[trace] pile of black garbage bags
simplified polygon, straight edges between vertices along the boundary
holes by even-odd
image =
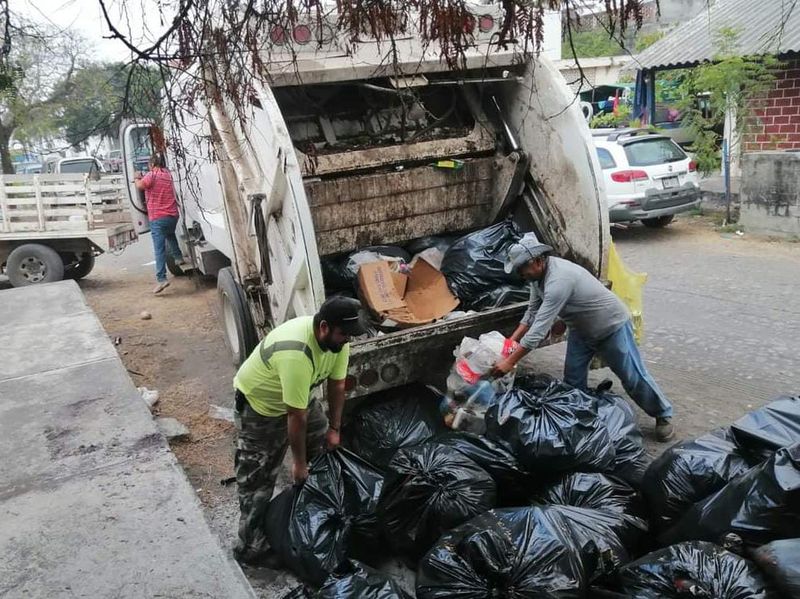
[[[650,463],[629,403],[606,388],[587,393],[546,377],[522,377],[486,412],[486,434],[481,436],[445,429],[438,408],[438,397],[424,387],[408,386],[365,400],[346,422],[343,447],[314,461],[307,482],[274,498],[264,526],[286,566],[307,584],[296,597],[393,599],[397,598],[444,599],[629,597],[633,598],[800,599],[800,397],[783,397],[746,415],[729,427],[676,444]],[[416,572],[415,583],[387,575],[386,561],[399,559]]]
[[[513,221],[507,220],[463,236],[432,236],[413,240],[402,247],[387,245],[364,247],[353,253],[322,258],[322,269],[327,294],[337,294],[356,295],[358,290],[357,274],[360,265],[371,260],[387,260],[397,262],[402,266],[409,265],[414,256],[431,249],[438,250],[442,262],[438,267],[444,275],[452,292],[460,301],[460,310],[485,310],[528,300],[530,287],[515,273],[505,273],[504,264],[510,246],[518,241],[522,234]]]

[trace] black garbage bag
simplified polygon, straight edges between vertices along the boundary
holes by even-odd
[[[596,406],[599,417],[605,425],[615,449],[615,457],[611,472],[637,489],[641,486],[645,471],[650,464],[650,460],[646,452],[641,431],[637,423],[635,412],[628,402],[618,395],[606,392],[596,393]]]
[[[391,258],[398,258],[407,265],[411,260],[411,255],[401,247],[395,246],[381,245],[379,246],[368,246],[346,255],[322,258],[321,263],[323,278],[326,290],[330,292],[337,291],[353,291],[357,289],[358,285],[357,281],[358,267],[361,258],[367,254],[371,253]]]
[[[670,546],[646,555],[641,558],[622,567],[617,577],[622,596],[640,599],[682,599],[692,597],[711,599],[767,599],[771,597],[764,580],[753,563],[733,553],[707,542],[688,542]]]
[[[389,577],[359,562],[351,560],[330,576],[321,587],[318,592],[311,596],[315,599],[411,599],[410,595],[403,590],[398,583]]]
[[[472,460],[489,474],[496,484],[498,497],[497,501],[499,506],[519,506],[524,504],[535,481],[534,477],[523,470],[514,456],[503,446],[485,437],[466,432],[452,431],[435,437],[435,441],[443,445],[450,446]]]
[[[370,399],[366,400],[355,410],[346,423],[343,431],[344,445],[380,469],[386,468],[397,449],[417,445],[447,430],[439,409],[439,397],[422,385],[409,385],[374,394]]]
[[[546,486],[531,497],[531,504],[568,506],[607,513],[603,517],[603,525],[611,528],[627,548],[634,549],[638,547],[648,529],[648,525],[642,514],[641,499],[636,491],[625,482],[597,473],[577,473],[568,474],[557,481]]]
[[[427,236],[413,240],[405,244],[405,249],[412,257],[429,248],[435,248],[444,253],[452,246],[459,237],[456,235],[449,235],[445,236]]]
[[[285,565],[302,580],[318,586],[350,556],[369,560],[379,545],[379,531],[377,525],[376,508],[384,477],[365,461],[346,449],[340,448],[318,456],[310,465],[308,478],[303,484],[291,486],[272,499],[265,517],[264,527],[268,540]]]
[[[397,552],[416,560],[446,531],[495,506],[497,499],[496,485],[490,475],[471,459],[452,447],[441,444],[434,440],[418,446],[398,450],[390,463],[385,482],[378,504],[378,517],[386,537]]]
[[[771,453],[781,448],[800,442],[800,396],[785,396],[777,399],[762,407],[750,412],[735,422],[731,427],[732,432],[739,447],[753,460],[769,459]]]
[[[578,470],[589,471],[606,471],[614,464],[615,451],[606,428],[597,414],[593,399],[579,390],[567,388],[555,383],[541,394],[535,395],[519,388],[513,388],[498,398],[497,402],[488,409],[485,416],[487,437],[505,444],[517,458],[525,469],[537,473],[560,473]]]
[[[649,509],[652,523],[657,530],[665,530],[691,508],[693,504],[706,498],[718,491],[736,477],[748,471],[750,466],[735,443],[729,429],[719,429],[695,439],[677,443],[652,462],[644,475],[641,490]]]
[[[574,514],[572,518],[565,516],[563,508],[538,507],[510,508],[492,510],[443,535],[420,562],[416,590],[418,599],[476,599],[499,598],[528,599],[584,597],[589,580],[596,571],[601,552],[595,541],[587,539],[587,528],[575,533]]]
[[[474,296],[470,304],[470,309],[478,311],[492,309],[520,302],[527,302],[530,297],[530,287],[526,284],[518,285],[505,285],[489,290],[484,293]]]
[[[752,547],[780,539],[800,537],[800,442],[790,447],[780,449],[766,462],[733,479],[718,492],[693,506],[675,525],[659,538],[664,545],[692,539],[718,542],[729,534],[737,535],[746,546]]]
[[[453,293],[459,298],[463,309],[476,309],[472,303],[496,288],[505,286],[524,287],[524,281],[515,273],[505,273],[504,266],[509,247],[518,241],[521,236],[520,232],[512,221],[508,220],[469,234],[456,241],[445,253],[441,268]]]
[[[752,556],[754,561],[764,574],[767,579],[773,583],[775,587],[781,591],[785,599],[800,599],[800,538],[794,538],[775,541],[754,550]]]

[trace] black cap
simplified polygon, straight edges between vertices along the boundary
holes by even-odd
[[[367,331],[361,317],[361,304],[357,299],[341,296],[334,296],[327,299],[319,309],[320,319],[326,321],[330,326],[339,328],[346,334],[353,336],[364,335]]]

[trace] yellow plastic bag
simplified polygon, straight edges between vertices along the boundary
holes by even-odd
[[[631,313],[635,339],[637,344],[641,345],[644,332],[643,307],[643,288],[647,278],[647,274],[633,272],[627,268],[616,250],[615,246],[612,241],[609,251],[609,259],[607,273],[607,278],[611,284],[611,289],[625,304]]]

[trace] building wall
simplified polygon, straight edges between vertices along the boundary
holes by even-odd
[[[800,237],[800,154],[795,152],[773,151],[745,153],[742,158],[742,175],[740,192],[741,204],[739,221],[747,231],[762,234],[784,236],[794,238]]]
[[[744,152],[775,150],[800,149],[800,59],[785,61],[785,68],[777,72],[773,89],[768,92],[764,98],[754,99],[754,116],[748,117],[747,131],[742,139]]]

